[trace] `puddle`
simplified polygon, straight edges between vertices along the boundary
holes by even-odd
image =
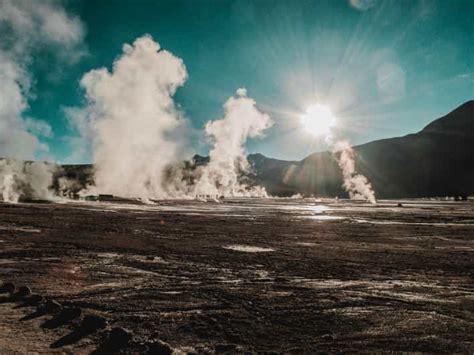
[[[265,293],[272,297],[287,297],[292,295],[294,293],[290,291],[269,291]]]
[[[390,289],[403,287],[407,287],[411,288],[415,287],[420,288],[441,289],[442,287],[436,284],[420,282],[399,280],[377,281],[355,280],[326,279],[312,279],[296,277],[293,277],[290,282],[307,285],[313,288],[363,288],[368,290],[381,289]]]
[[[243,280],[241,279],[232,279],[218,278],[219,282],[227,284],[238,284],[243,282]]]
[[[131,275],[129,276],[138,275],[156,275],[156,273],[151,271],[145,270],[140,269],[132,267],[120,265],[107,265],[114,270],[113,271],[113,272],[124,275]]]
[[[255,277],[259,279],[268,279],[269,277],[269,272],[265,270],[255,270],[254,273]]]
[[[313,246],[317,246],[317,244],[316,243],[308,242],[298,242],[295,244],[302,246],[312,247]]]
[[[433,291],[436,290],[436,293],[441,295],[448,289],[435,283],[398,280],[380,281],[352,280],[347,280],[331,279],[327,280],[321,279],[311,279],[294,277],[290,282],[299,284],[309,288],[322,290],[333,289],[344,289],[346,293],[350,292],[359,295],[369,295],[377,297],[386,297],[398,300],[403,300],[413,302],[453,303],[456,302],[445,297],[438,297],[433,296]]]
[[[120,282],[110,282],[108,283],[100,283],[84,287],[85,290],[98,289],[103,289],[114,288],[123,287],[124,285],[124,283]]]
[[[247,245],[228,245],[222,247],[225,249],[237,251],[251,253],[271,252],[275,250],[271,248],[260,247]]]
[[[146,256],[138,255],[127,256],[127,260],[133,260],[144,263],[153,264],[167,264],[169,263],[162,258],[157,256],[151,255]]]
[[[119,256],[119,254],[118,253],[106,252],[104,253],[99,253],[98,252],[97,257],[102,258],[115,258]]]
[[[331,209],[327,206],[323,205],[317,205],[311,208],[311,209],[314,213],[321,214]]]
[[[24,227],[6,226],[0,226],[0,230],[13,231],[25,232],[30,233],[40,233],[41,231],[42,230],[34,228],[28,227]]]
[[[466,223],[443,223],[435,222],[431,223],[427,222],[405,222],[401,221],[379,220],[357,219],[352,220],[358,223],[378,224],[379,225],[409,225],[432,226],[470,226],[474,227],[474,224]]]
[[[310,216],[306,217],[306,218],[323,221],[340,220],[346,219],[346,217],[337,216],[327,215],[319,215],[315,216]]]
[[[162,291],[159,293],[169,295],[176,295],[183,294],[183,292],[181,291]]]

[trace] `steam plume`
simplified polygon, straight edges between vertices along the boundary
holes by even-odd
[[[53,199],[53,193],[51,188],[53,181],[53,174],[56,168],[55,164],[40,162],[24,162],[16,160],[10,160],[4,159],[0,161],[0,195],[3,201],[17,203],[21,198],[28,199]]]
[[[0,97],[0,156],[21,159],[33,159],[36,154],[46,154],[49,148],[39,140],[41,136],[48,136],[52,134],[51,127],[45,122],[33,119],[26,119],[23,114],[28,107],[28,101],[32,95],[32,79],[28,69],[32,60],[32,55],[38,48],[53,47],[60,47],[62,55],[68,55],[75,52],[83,37],[83,31],[81,23],[75,18],[68,15],[57,1],[36,1],[33,5],[30,1],[22,0],[0,0],[0,29],[2,36],[0,43],[0,86],[2,93]],[[30,194],[38,198],[49,197],[48,185],[39,186],[38,184],[49,184],[49,179],[44,176],[50,172],[51,164],[40,167],[40,163],[28,163],[24,165],[18,161],[9,159],[1,161],[0,174],[0,181],[1,199],[9,201],[16,201],[20,196]],[[39,177],[37,181],[30,180]],[[74,59],[70,55],[69,60]]]
[[[115,61],[111,72],[104,68],[90,71],[81,79],[81,85],[85,89],[88,105],[84,115],[76,115],[76,126],[87,127],[94,145],[95,185],[90,191],[115,194],[126,197],[159,198],[169,197],[173,192],[168,191],[164,182],[164,174],[167,167],[178,159],[182,143],[175,135],[184,123],[172,99],[178,87],[184,84],[187,77],[186,69],[181,59],[163,49],[148,35],[138,38],[132,45],[124,44],[122,55]]]
[[[351,199],[364,199],[374,204],[376,203],[375,194],[369,181],[365,176],[357,173],[355,167],[354,152],[350,144],[346,141],[339,141],[334,146],[336,155],[339,154],[338,163],[342,171],[343,179],[344,181],[343,186],[349,194]]]
[[[242,88],[237,90],[236,96],[230,97],[224,106],[225,113],[222,119],[210,122],[206,126],[206,133],[214,142],[213,147],[210,152],[210,161],[202,170],[196,185],[196,193],[213,195],[230,196],[266,195],[265,189],[259,187],[250,188],[238,180],[241,173],[248,171],[249,167],[244,148],[247,139],[261,136],[264,130],[270,127],[273,123],[268,115],[258,110],[256,103],[252,98],[247,97],[246,89]]]

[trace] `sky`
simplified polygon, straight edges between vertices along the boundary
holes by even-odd
[[[240,88],[245,88],[260,109],[271,116],[274,123],[264,136],[249,140],[246,146],[248,153],[259,152],[270,157],[298,161],[312,152],[327,149],[324,139],[316,138],[302,128],[301,117],[309,106],[316,103],[327,105],[336,117],[335,134],[348,140],[354,145],[374,140],[417,132],[433,120],[449,112],[464,102],[474,98],[474,0],[172,0],[42,1],[62,14],[53,30],[46,26],[26,36],[26,30],[12,31],[11,26],[23,25],[21,18],[1,9],[10,0],[0,0],[0,80],[2,74],[1,53],[15,53],[7,63],[21,63],[13,80],[22,91],[24,105],[17,109],[29,130],[36,133],[41,149],[34,152],[35,158],[85,164],[93,159],[88,148],[76,155],[77,144],[71,144],[78,133],[67,117],[71,109],[84,107],[87,99],[79,81],[89,71],[104,67],[109,69],[122,52],[122,45],[148,33],[163,48],[182,60],[187,70],[187,81],[177,90],[174,99],[182,115],[189,123],[189,151],[205,155],[209,153],[209,144],[202,133],[207,122],[223,116],[223,104]],[[20,1],[26,14],[41,1]],[[9,101],[5,86],[0,91],[4,102]],[[0,157],[9,153],[1,151],[2,136],[0,131]],[[20,44],[25,35],[29,42]]]

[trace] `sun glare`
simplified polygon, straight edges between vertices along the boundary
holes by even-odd
[[[315,104],[308,107],[305,114],[301,117],[302,123],[305,129],[310,133],[315,136],[325,136],[329,134],[332,127],[335,125],[336,121],[331,111],[327,106],[320,104]]]

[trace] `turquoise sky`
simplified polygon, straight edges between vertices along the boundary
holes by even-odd
[[[123,43],[131,43],[136,37],[149,33],[164,48],[183,59],[190,77],[176,95],[176,100],[186,117],[197,130],[201,129],[207,121],[221,116],[223,103],[240,87],[245,87],[261,108],[273,117],[275,124],[264,138],[247,142],[247,150],[283,159],[300,159],[312,151],[325,149],[324,143],[312,137],[301,128],[299,117],[311,103],[318,102],[328,104],[338,118],[337,134],[356,144],[382,138],[408,134],[419,130],[432,120],[450,111],[460,104],[474,97],[474,0],[397,0],[325,0],[261,0],[257,1],[237,0],[86,0],[66,2],[66,8],[81,19],[87,32],[84,47],[87,52],[76,64],[57,63],[48,52],[38,53],[30,66],[35,82],[34,93],[27,115],[45,120],[51,124],[55,135],[47,139],[52,157],[62,162],[71,154],[66,137],[73,135],[62,112],[64,106],[81,106],[84,101],[78,80],[89,70],[104,66],[109,67],[119,54]],[[207,154],[207,145],[196,135],[191,145],[197,153]],[[90,161],[90,157],[84,157],[83,162]]]

